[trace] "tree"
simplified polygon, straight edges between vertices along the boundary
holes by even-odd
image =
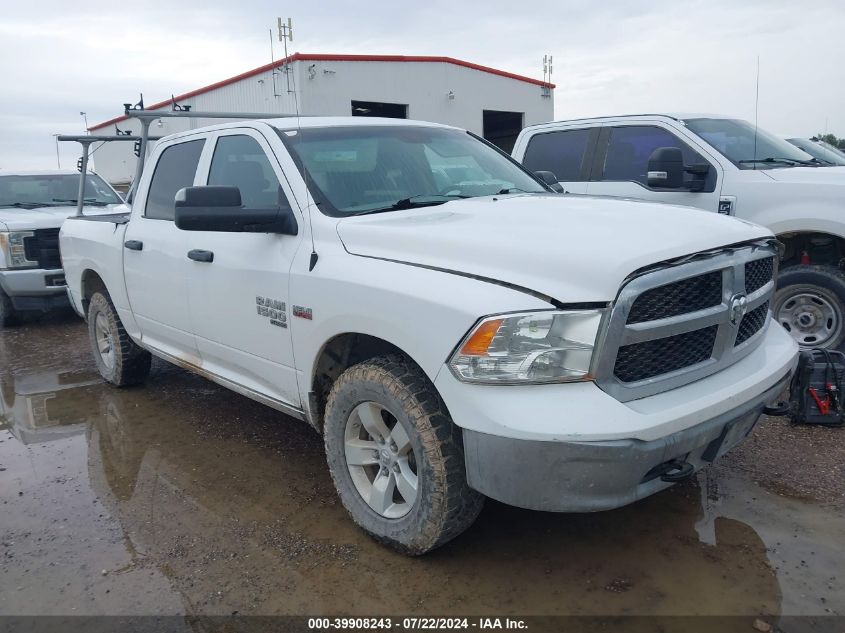
[[[841,149],[845,149],[845,138],[838,138],[834,135],[829,133],[827,134],[817,134],[813,140],[818,140],[823,141]]]

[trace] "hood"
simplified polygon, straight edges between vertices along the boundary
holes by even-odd
[[[14,231],[23,231],[50,228],[60,228],[66,218],[76,214],[76,207],[64,205],[53,207],[45,207],[30,209],[23,209],[4,207],[0,209],[0,225],[5,225],[5,230]],[[84,206],[85,215],[97,215],[114,212],[116,205],[111,205],[104,207]]]
[[[336,229],[348,253],[386,259],[491,279],[531,290],[565,303],[613,301],[624,279],[638,269],[657,262],[771,235],[767,229],[741,220],[679,206],[604,197],[565,195],[515,195],[458,200],[434,207],[341,219]]]
[[[829,166],[827,167],[798,167],[758,170],[777,182],[797,183],[820,184],[840,185],[845,186],[845,167],[839,166]]]

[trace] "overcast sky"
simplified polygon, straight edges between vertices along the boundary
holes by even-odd
[[[808,136],[825,130],[845,137],[845,2],[841,0],[795,0],[682,2],[605,0],[599,7],[562,0],[460,2],[439,0],[410,3],[393,0],[296,2],[194,0],[129,2],[33,0],[3,3],[0,34],[0,168],[54,168],[56,161],[53,133],[82,133],[84,110],[91,124],[122,114],[122,102],[135,101],[141,91],[149,104],[269,62],[269,32],[281,10],[294,19],[295,39],[289,52],[446,55],[541,79],[543,54],[554,55],[555,113],[556,119],[634,112],[678,111],[726,113],[753,120],[757,56],[761,59],[759,125],[778,134]],[[77,145],[62,148],[62,167],[71,167],[79,153]]]

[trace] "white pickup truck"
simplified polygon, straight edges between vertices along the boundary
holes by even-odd
[[[54,308],[68,306],[64,275],[61,269],[58,239],[60,227],[66,218],[76,212],[80,173],[73,171],[0,171],[0,328],[15,324],[22,313],[47,311]],[[122,202],[118,194],[98,175],[89,173],[86,178],[86,197],[84,208],[89,214],[108,211]]]
[[[785,246],[773,309],[775,319],[785,327],[802,347],[837,348],[845,337],[845,168],[827,166],[785,140],[741,120],[716,115],[694,114],[645,114],[562,121],[529,127],[520,132],[512,155],[530,169],[551,172],[567,192],[624,197],[689,206],[746,219],[771,229]]]
[[[768,327],[778,248],[769,230],[738,220],[665,205],[558,195],[501,151],[461,129],[392,119],[288,118],[221,125],[168,136],[157,144],[140,179],[129,214],[67,220],[61,232],[61,248],[72,304],[87,320],[95,360],[104,378],[119,387],[144,381],[152,353],[311,424],[324,436],[328,464],[340,498],[354,520],[373,537],[409,554],[420,554],[449,541],[474,522],[485,496],[525,508],[554,511],[592,511],[618,507],[659,491],[712,461],[743,439],[792,373],[798,348],[782,327]]]

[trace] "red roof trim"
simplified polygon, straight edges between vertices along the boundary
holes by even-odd
[[[229,78],[174,97],[177,102],[196,96],[271,70],[288,62],[301,61],[339,61],[412,62],[447,63],[500,76],[541,86],[556,88],[555,84],[550,83],[486,66],[480,65],[449,57],[441,56],[368,55],[342,54],[309,54],[295,53],[288,57],[259,67]],[[124,114],[89,127],[89,132],[129,119]],[[172,100],[168,99],[145,107],[149,110],[156,110],[171,104]]]

